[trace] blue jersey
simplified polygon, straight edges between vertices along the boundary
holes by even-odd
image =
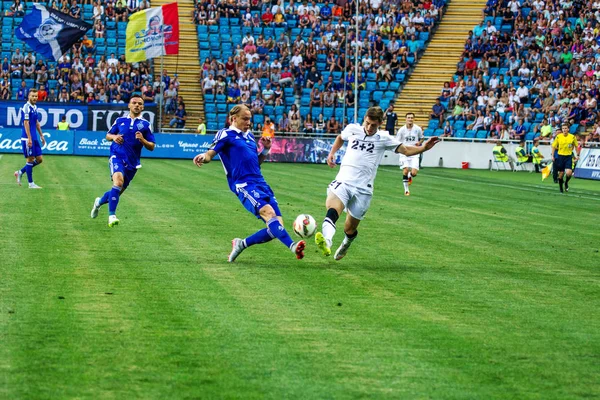
[[[218,132],[212,144],[211,149],[219,155],[224,167],[230,189],[237,194],[236,185],[247,183],[266,183],[262,175],[259,164],[258,155],[258,150],[254,135],[250,131],[244,132],[237,129],[232,126],[228,129],[223,129]]]
[[[140,165],[140,158],[143,145],[136,137],[136,132],[140,131],[146,140],[155,144],[155,139],[151,131],[149,122],[141,117],[133,119],[128,116],[118,118],[107,133],[112,134],[119,134],[123,136],[124,144],[119,144],[113,141],[110,150],[110,155],[117,157],[125,163],[125,167],[129,169],[133,169]]]
[[[39,117],[38,116],[37,107],[27,102],[20,110],[20,118],[22,122],[22,134],[21,138],[27,139],[27,135],[25,130],[24,121],[29,121],[30,132],[32,140],[37,140],[37,132],[36,128]]]

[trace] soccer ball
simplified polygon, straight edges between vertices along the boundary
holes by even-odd
[[[315,219],[311,215],[305,214],[298,215],[293,224],[293,228],[295,233],[302,238],[310,238],[315,234],[317,227]]]

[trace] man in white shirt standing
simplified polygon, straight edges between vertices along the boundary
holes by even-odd
[[[440,140],[436,137],[432,137],[422,146],[409,146],[392,137],[385,131],[380,131],[379,127],[383,122],[384,111],[377,105],[368,109],[362,125],[356,124],[349,124],[335,140],[327,159],[328,165],[332,168],[336,167],[335,158],[336,152],[347,142],[346,151],[341,163],[340,169],[335,179],[328,186],[326,203],[327,213],[322,225],[322,232],[318,232],[315,237],[315,242],[325,257],[330,255],[334,236],[336,232],[336,223],[343,211],[347,212],[344,228],[345,237],[334,256],[335,260],[341,260],[346,254],[350,246],[358,234],[357,229],[369,208],[373,193],[373,186],[378,167],[387,149],[406,156],[414,156],[430,149]]]
[[[397,140],[406,145],[415,146],[420,146],[423,139],[423,133],[422,128],[414,123],[415,113],[406,113],[406,124],[399,129],[396,136]],[[418,174],[419,168],[419,157],[415,155],[408,156],[401,153],[400,158],[400,167],[403,172],[403,184],[406,197],[410,195],[409,187],[412,183],[412,178]]]

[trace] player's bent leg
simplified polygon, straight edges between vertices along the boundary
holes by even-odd
[[[109,219],[108,226],[113,227],[118,225],[120,221],[116,216],[116,211],[118,204],[120,195],[123,189],[124,179],[122,172],[116,172],[112,174],[113,186],[110,191],[108,205],[109,203]]]
[[[358,234],[357,228],[360,223],[360,220],[355,218],[348,213],[346,220],[344,229],[345,233],[345,237],[340,246],[335,252],[334,259],[338,261],[344,258],[353,241],[354,241]]]
[[[97,197],[94,202],[93,207],[91,213],[91,218],[95,219],[98,215],[99,210],[101,206],[101,198],[99,197]]]
[[[334,193],[330,191],[326,200],[326,205],[327,211],[326,216],[322,224],[322,232],[318,232],[315,236],[315,242],[321,253],[325,256],[331,255],[332,240],[336,232],[336,223],[339,218],[339,216],[343,211],[345,207],[343,201]]]
[[[259,211],[260,216],[266,223],[268,229],[271,234],[280,241],[294,253],[295,253],[298,259],[305,257],[303,251],[306,243],[302,241],[295,243],[285,229],[282,223],[282,219],[276,215],[274,208],[269,204],[265,204]],[[300,246],[298,245],[304,243]]]

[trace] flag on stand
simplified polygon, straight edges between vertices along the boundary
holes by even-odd
[[[24,17],[22,22],[17,28],[15,32],[16,37],[24,42],[34,51],[41,54],[43,57],[57,61],[64,54],[70,50],[73,45],[80,40],[93,25],[72,17],[71,16],[46,7],[40,4],[34,4],[33,8],[31,13]]]
[[[158,7],[150,8],[137,12],[130,16],[126,31],[126,62],[138,62],[143,61],[164,55],[179,54],[179,25],[178,8],[177,3],[171,3]]]

